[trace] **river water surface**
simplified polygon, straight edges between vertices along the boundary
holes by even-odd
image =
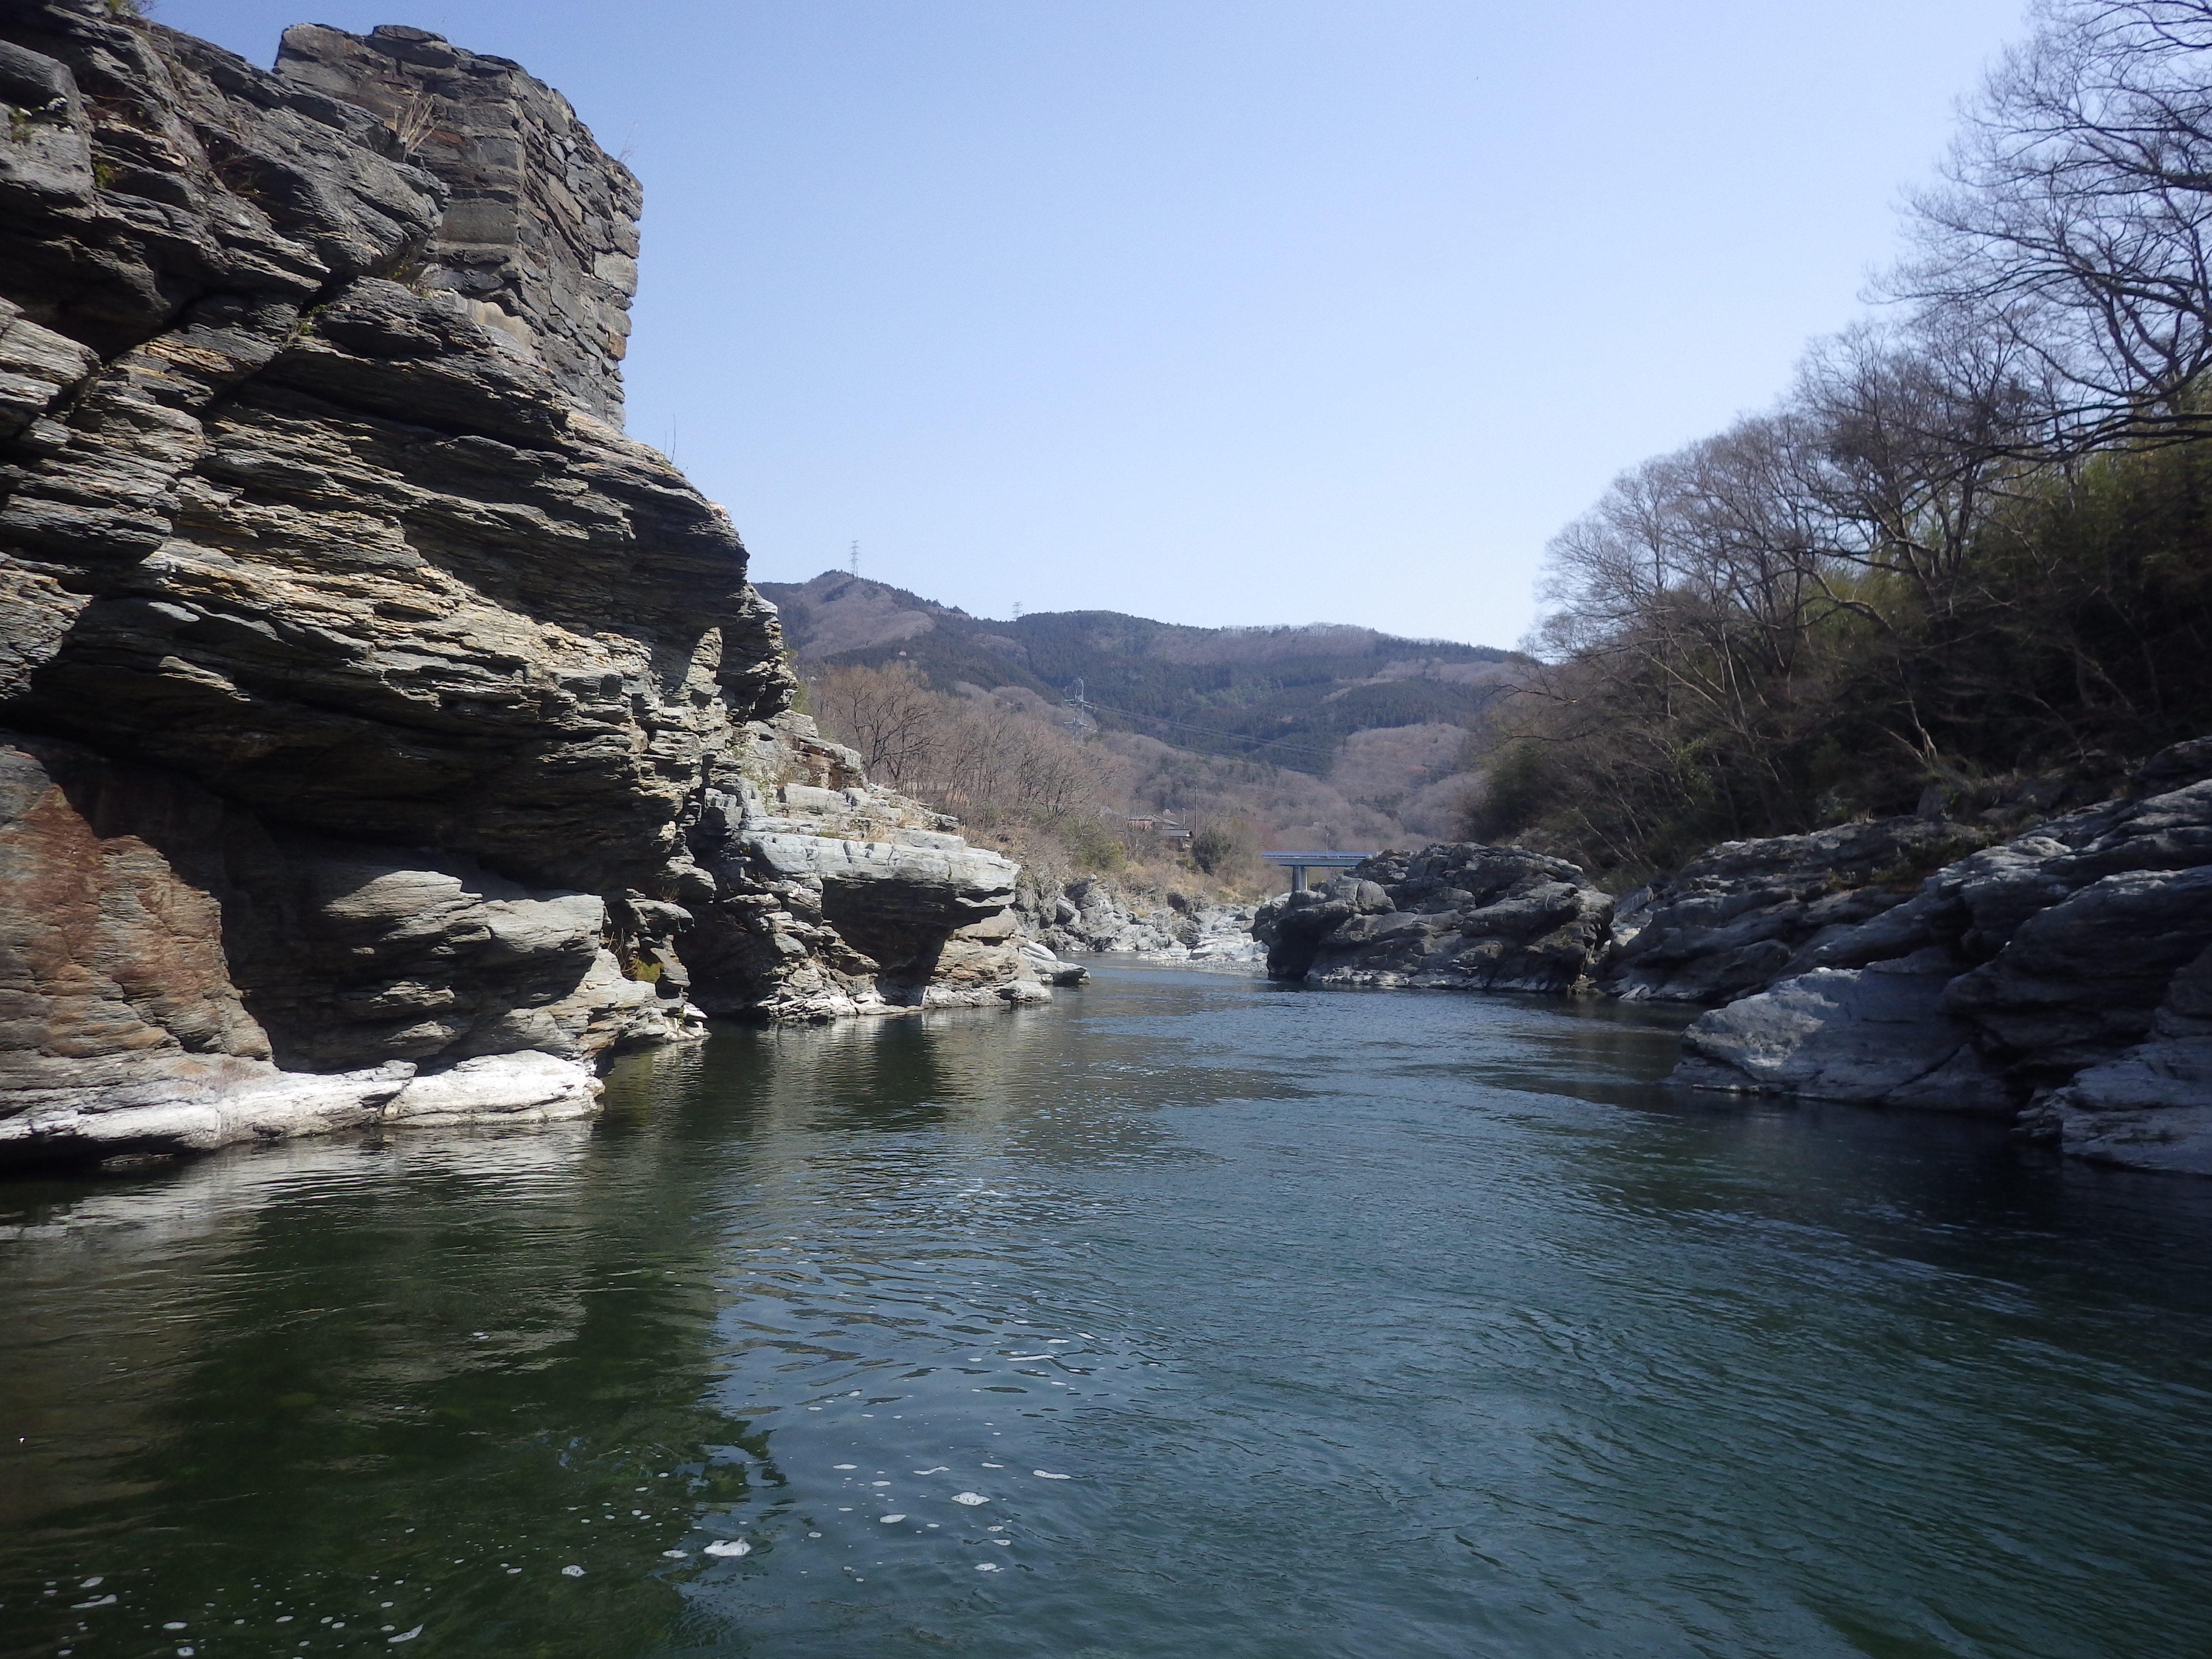
[[[2188,1659],[2212,1651],[2212,1184],[2063,1166],[1976,1124],[1669,1095],[1670,1023],[1611,1008],[1438,993],[1320,993],[1125,963],[1048,1009],[720,1035],[702,1048],[625,1060],[599,1121],[546,1131],[320,1140],[0,1189],[0,1656],[757,1656],[759,1659],[1217,1659],[1717,1656]]]

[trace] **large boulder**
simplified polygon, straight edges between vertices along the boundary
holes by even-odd
[[[857,753],[822,740],[807,717],[788,713],[753,726],[713,764],[712,781],[688,830],[688,845],[714,889],[678,942],[692,999],[711,1013],[810,1021],[920,1008],[1018,1004],[1049,999],[1049,985],[1079,983],[1086,975],[1030,947],[1016,910],[1020,866],[954,834],[952,820],[865,779]]]
[[[1604,967],[1610,952],[1611,897],[1586,883],[1579,866],[1523,848],[1446,842],[1413,854],[1380,854],[1322,888],[1279,896],[1261,908],[1254,923],[1254,935],[1267,946],[1270,976],[1326,986],[1559,992],[1584,986]]]

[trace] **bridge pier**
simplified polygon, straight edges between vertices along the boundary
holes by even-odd
[[[1309,872],[1313,869],[1348,870],[1371,856],[1372,853],[1355,851],[1301,852],[1286,851],[1268,851],[1261,854],[1266,862],[1288,869],[1293,893],[1309,890]]]

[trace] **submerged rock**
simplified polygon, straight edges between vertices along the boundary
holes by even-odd
[[[1585,881],[1579,866],[1522,849],[1457,842],[1432,846],[1416,854],[1380,854],[1319,889],[1279,896],[1260,908],[1252,932],[1267,948],[1269,975],[1323,986],[1564,991],[1586,986],[1609,958],[1613,900]]]

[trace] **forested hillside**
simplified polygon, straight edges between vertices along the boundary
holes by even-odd
[[[937,687],[1017,685],[1060,702],[1082,690],[1088,711],[1103,730],[1139,733],[1199,753],[1256,760],[1323,777],[1337,764],[1343,739],[1356,732],[1428,724],[1471,726],[1517,672],[1518,653],[1448,641],[1406,640],[1348,625],[1211,629],[1169,624],[1112,611],[1042,612],[1007,621],[982,620],[885,585],[830,571],[805,584],[760,584],[783,611],[787,635],[801,660],[880,667],[905,661]]]
[[[989,622],[886,585],[829,571],[805,584],[761,584],[777,605],[824,731],[860,750],[875,774],[1021,846],[1031,864],[1111,869],[1125,862],[1194,861],[1203,873],[1266,884],[1255,854],[1267,844],[1376,849],[1449,836],[1463,813],[1467,744],[1497,698],[1529,664],[1516,653],[1451,642],[1403,640],[1351,626],[1202,629],[1103,611],[1039,614]],[[1188,841],[1141,827],[1155,816]]]
[[[1626,474],[1553,545],[1537,669],[1498,725],[1473,833],[1534,842],[1607,870],[1649,870],[1719,840],[1943,805],[1956,812],[2024,811],[2102,792],[2152,750],[2212,728],[2212,0],[2045,5],[2034,38],[2002,60],[1970,108],[1941,184],[1912,200],[1908,251],[1887,278],[1881,319],[1817,344],[1775,407]]]

